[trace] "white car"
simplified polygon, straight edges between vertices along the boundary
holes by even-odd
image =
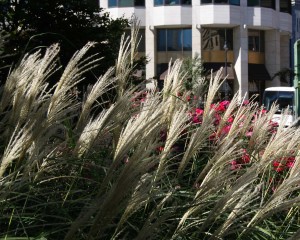
[[[278,106],[278,110],[274,115],[272,120],[278,123],[279,124],[283,119],[285,122],[285,126],[291,126],[293,122],[294,124],[295,118],[295,88],[293,87],[270,87],[265,89],[263,97],[263,104],[266,109],[267,110],[271,110],[270,109],[273,104],[277,104]],[[284,114],[285,110],[287,110],[287,114],[285,116]]]

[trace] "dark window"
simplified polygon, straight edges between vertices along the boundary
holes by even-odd
[[[214,3],[217,4],[224,3],[228,3],[228,0],[214,0]]]
[[[117,0],[109,0],[108,2],[108,6],[111,7],[116,7],[117,5]]]
[[[137,41],[139,41],[139,43],[137,51],[140,52],[145,52],[145,29],[139,29],[138,35],[137,37]],[[131,36],[131,30],[125,30],[125,36],[126,38]]]
[[[260,52],[264,52],[264,33],[263,31],[255,30],[249,30],[248,33],[248,49],[249,51]]]
[[[275,9],[275,0],[248,0],[248,6],[258,6],[262,7]]]
[[[192,30],[190,29],[184,29],[182,32],[183,37],[182,38],[183,51],[191,51],[192,49]]]
[[[157,50],[160,51],[191,51],[192,49],[192,33],[191,29],[158,29],[157,32]]]
[[[291,13],[291,1],[285,0],[280,0],[280,11],[282,12]]]
[[[229,3],[232,5],[240,5],[240,0],[229,0]]]
[[[248,0],[248,6],[260,6],[260,0]]]
[[[233,30],[231,29],[221,29],[207,28],[203,28],[201,29],[202,43],[202,49],[205,50],[224,50],[225,40],[228,50],[232,50],[233,44]]]
[[[108,7],[130,7],[141,6],[145,6],[145,0],[108,0]]]
[[[133,1],[134,0],[118,0],[118,6],[121,7],[130,7],[134,6]]]
[[[138,52],[145,52],[145,29],[140,29],[138,35],[138,41],[140,41],[138,47]]]
[[[240,0],[201,0],[201,4],[213,3],[214,4],[225,4],[236,5],[240,5]]]
[[[165,29],[161,29],[157,30],[157,50],[160,51],[165,51],[167,50],[166,45],[167,47],[166,42],[166,36],[167,30]]]
[[[261,7],[271,8],[275,9],[275,0],[261,0]]]
[[[191,0],[154,0],[154,6],[173,5],[191,5]]]
[[[168,29],[167,32],[167,51],[181,51],[182,47],[182,30],[174,29]]]

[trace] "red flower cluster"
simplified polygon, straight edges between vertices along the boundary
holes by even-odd
[[[189,116],[191,117],[191,121],[196,124],[201,124],[202,122],[202,121],[204,110],[200,109],[201,108],[197,108],[196,107],[195,112],[191,113],[190,111]]]
[[[250,163],[250,155],[248,154],[246,149],[242,149],[243,154],[239,159],[231,161],[230,164],[231,165],[230,168],[232,170],[234,170],[242,168],[243,165],[246,164]]]
[[[140,91],[142,92],[135,92],[133,97],[131,98],[132,106],[133,107],[139,107],[144,101],[145,103],[145,100],[147,96],[148,93],[144,91]]]
[[[295,156],[291,156],[287,157],[283,157],[278,160],[273,161],[273,168],[276,172],[280,173],[281,172],[285,172],[283,171],[288,170],[294,166],[295,160]]]

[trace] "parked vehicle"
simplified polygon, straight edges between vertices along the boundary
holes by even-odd
[[[263,104],[266,110],[270,110],[271,106],[274,104],[278,105],[278,109],[276,113],[274,114],[273,121],[280,123],[282,121],[283,117],[285,118],[285,125],[288,126],[292,125],[292,124],[295,120],[295,88],[293,87],[270,87],[265,89],[263,97]],[[288,116],[283,116],[283,114],[286,109],[288,109],[287,115]]]

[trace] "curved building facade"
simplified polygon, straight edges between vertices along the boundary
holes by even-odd
[[[100,6],[110,13],[112,18],[123,17],[131,18],[134,14],[140,21],[142,38],[143,43],[140,49],[151,60],[146,67],[146,78],[158,78],[167,69],[170,59],[190,57],[200,55],[206,69],[216,70],[222,66],[228,66],[228,72],[234,73],[228,80],[232,93],[240,90],[240,96],[256,94],[261,94],[266,87],[288,85],[288,83],[275,78],[271,82],[271,77],[277,72],[284,68],[290,68],[290,40],[292,32],[291,4],[289,0],[100,0]]]

